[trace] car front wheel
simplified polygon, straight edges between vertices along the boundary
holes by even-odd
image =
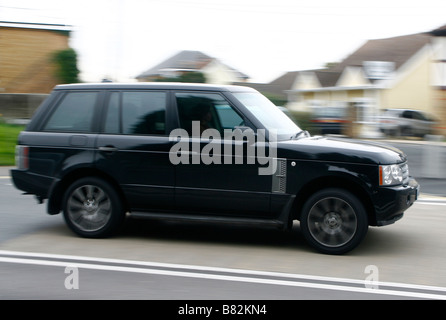
[[[63,202],[63,212],[64,218],[69,228],[77,234],[83,237],[94,238],[106,237],[117,231],[117,230],[122,223],[125,216],[124,210],[119,196],[115,189],[108,183],[101,179],[93,177],[88,177],[76,181],[66,190]]]
[[[301,230],[306,240],[315,248],[322,253],[333,254],[343,254],[348,252],[355,248],[362,241],[366,234],[368,229],[368,221],[366,212],[362,204],[355,195],[345,190],[336,188],[329,188],[317,192],[308,199],[304,205],[300,221]]]

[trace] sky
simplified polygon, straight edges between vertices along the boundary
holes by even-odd
[[[289,0],[78,0],[74,1],[58,0],[0,0],[0,21],[30,22],[62,24],[72,26],[70,45],[77,53],[81,79],[86,82],[96,82],[106,77],[118,81],[134,81],[136,76],[182,50],[199,50],[248,75],[253,82],[269,82],[287,72],[319,68],[330,62],[339,62],[368,40],[430,31],[446,24],[446,0],[440,0]]]

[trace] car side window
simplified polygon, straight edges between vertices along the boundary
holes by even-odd
[[[422,113],[418,112],[414,112],[413,115],[414,115],[414,119],[423,121],[427,121],[427,119]]]
[[[412,111],[404,111],[402,114],[402,116],[403,118],[412,119],[413,117]]]
[[[179,120],[181,128],[186,130],[191,135],[197,132],[192,130],[192,124],[195,120],[199,122],[200,130],[200,134],[207,129],[215,129],[222,133],[223,133],[224,129],[233,129],[237,126],[244,125],[244,120],[238,113],[229,103],[226,99],[220,95],[215,93],[176,93],[176,99],[178,110]]]
[[[91,131],[92,122],[94,113],[94,108],[98,96],[98,92],[67,92],[64,96],[44,126],[43,131],[50,131],[75,132],[87,132]]]
[[[233,130],[235,127],[239,126],[244,125],[244,122],[242,117],[229,105],[221,104],[222,105],[217,105],[215,106],[215,110],[217,114],[220,121],[220,125],[222,129],[229,129]]]
[[[125,91],[121,92],[111,92],[108,104],[104,127],[104,132],[112,134],[122,133],[123,134],[165,134],[166,112],[166,93],[155,91]]]

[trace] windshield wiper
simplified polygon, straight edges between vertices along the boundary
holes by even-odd
[[[305,135],[305,137],[309,137],[310,135],[308,131],[306,130],[302,130],[298,132],[289,138],[292,140],[296,139],[302,135]]]

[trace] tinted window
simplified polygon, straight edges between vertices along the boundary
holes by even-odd
[[[413,118],[413,114],[412,111],[405,111],[402,113],[402,117],[405,118],[411,119]]]
[[[414,111],[413,116],[413,118],[417,120],[428,121],[429,119],[424,115],[420,112],[418,112]]]
[[[216,129],[222,133],[224,129],[233,129],[237,126],[244,125],[244,120],[229,104],[221,95],[209,93],[177,93],[176,96],[180,125],[184,129],[190,134],[192,134],[192,121],[200,121],[200,133],[208,128]]]
[[[44,127],[44,130],[51,131],[78,132],[87,132],[91,130],[92,121],[94,112],[94,108],[98,94],[98,92],[68,92],[63,98],[62,100],[58,105],[56,109],[52,114]]]
[[[228,105],[216,105],[215,108],[217,114],[220,121],[220,124],[223,129],[233,129],[237,126],[243,125],[244,123],[243,119],[241,117],[233,108]]]
[[[268,130],[276,130],[279,139],[287,139],[301,130],[286,114],[278,109],[268,98],[257,92],[237,92],[233,94],[241,103],[245,105],[248,109],[263,125]]]
[[[125,91],[123,92],[112,92],[109,99],[104,128],[104,133],[142,134],[165,134],[166,100],[166,93],[162,92],[148,91]]]

